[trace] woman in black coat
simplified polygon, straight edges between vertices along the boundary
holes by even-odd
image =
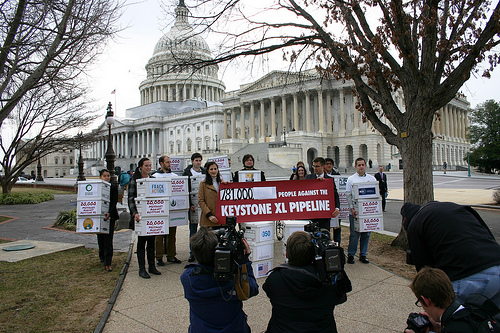
[[[111,265],[113,253],[113,239],[115,223],[119,217],[118,212],[116,207],[118,200],[118,187],[116,184],[112,184],[110,190],[110,197],[109,210],[106,214],[105,220],[110,219],[109,230],[108,234],[97,234],[97,238],[99,250],[99,256],[100,260],[104,265],[104,269],[107,271],[112,271]],[[109,182],[111,177],[110,172],[106,169],[102,169],[99,173],[100,179]]]

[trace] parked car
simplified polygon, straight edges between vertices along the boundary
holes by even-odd
[[[18,177],[17,181],[15,182],[18,183],[35,183],[35,180],[33,179],[28,179],[24,177]]]

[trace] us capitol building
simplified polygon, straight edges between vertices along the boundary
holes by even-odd
[[[205,40],[194,32],[188,21],[189,11],[181,0],[175,10],[176,20],[170,31],[161,38],[156,45],[152,56],[146,65],[147,77],[140,85],[141,105],[127,110],[125,118],[117,118],[112,128],[112,140],[117,159],[115,164],[125,170],[132,169],[141,157],[150,157],[153,163],[153,170],[157,165],[157,157],[165,155],[189,158],[193,152],[200,152],[205,160],[212,156],[229,155],[232,159],[233,171],[241,168],[241,157],[248,152],[255,157],[256,168],[264,170],[270,176],[288,176],[292,167],[299,160],[311,165],[316,156],[332,157],[341,173],[353,168],[353,161],[360,156],[372,161],[374,167],[391,165],[393,170],[398,170],[402,164],[397,148],[386,143],[384,138],[369,123],[363,121],[361,113],[355,109],[356,99],[352,93],[353,83],[333,80],[322,80],[315,70],[296,72],[272,71],[254,82],[242,85],[239,90],[226,92],[224,84],[218,77],[218,65],[213,65],[196,71],[192,69],[172,70],[178,59],[189,60],[194,54],[197,58],[212,59],[209,47]],[[470,105],[464,95],[459,94],[446,106],[439,111],[439,119],[435,119],[433,126],[433,167],[438,170],[446,160],[449,170],[465,165],[464,158],[471,145],[466,137]],[[85,167],[94,171],[105,165],[104,158],[107,145],[107,125],[104,121],[94,132],[100,139],[87,150]],[[400,108],[404,109],[402,93],[398,93],[395,97]]]

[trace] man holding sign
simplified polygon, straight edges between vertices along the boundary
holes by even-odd
[[[337,217],[340,213],[339,206],[340,208],[340,201],[338,192],[332,176],[329,175],[324,172],[325,159],[321,157],[316,157],[313,161],[313,165],[314,173],[305,176],[306,179],[320,179],[318,180],[323,181],[327,178],[331,179],[334,184],[334,190],[335,210],[332,215],[332,217]],[[329,218],[317,219],[312,220],[319,223],[319,227],[325,229],[330,230],[330,216]]]

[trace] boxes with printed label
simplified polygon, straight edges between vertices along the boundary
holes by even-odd
[[[188,217],[189,219],[189,211],[187,210],[181,210],[177,211],[170,211],[170,227],[186,225],[189,223]]]
[[[335,184],[339,193],[340,196],[340,192],[345,192],[348,178],[349,177],[337,175],[332,176],[334,177]]]
[[[187,195],[181,195],[177,196],[171,196],[170,199],[170,204],[169,208],[171,211],[174,210],[189,210],[190,206],[189,205],[189,196]]]
[[[357,200],[361,199],[380,198],[378,182],[362,182],[360,183],[356,183],[352,185],[352,188],[353,198]]]
[[[248,244],[250,245],[251,253],[249,256],[249,260],[252,261],[259,261],[269,259],[273,259],[274,255],[274,240],[270,240],[272,241],[268,241],[254,244]]]
[[[199,223],[201,215],[201,209],[197,208],[195,208],[195,211],[189,211],[189,217],[190,223],[197,224]]]
[[[230,170],[219,170],[222,180],[230,182],[234,181],[233,180],[233,176]]]
[[[253,170],[239,170],[238,173],[238,177],[239,177],[238,181],[241,182],[254,182],[261,181],[261,171],[257,170],[251,171]]]
[[[283,220],[284,226],[283,237],[283,241],[286,245],[286,241],[291,234],[296,231],[304,231],[304,226],[309,223],[309,221],[303,220],[285,220],[284,222]]]
[[[245,238],[249,244],[256,244],[269,241],[274,241],[274,222],[270,221],[265,222],[256,222],[244,223],[243,227],[245,228]]]
[[[381,215],[382,211],[381,200],[373,199],[361,199],[357,201],[357,207],[355,208],[359,216],[377,215]]]
[[[77,216],[92,215],[103,215],[109,212],[109,201],[104,199],[98,200],[85,200],[77,199]]]
[[[170,160],[171,160],[170,167],[171,171],[175,173],[182,173],[184,169],[185,162],[185,158],[183,157],[172,157],[171,155]]]
[[[197,177],[189,177],[191,186],[190,193],[191,194],[197,194],[199,190],[199,186],[201,182],[201,181],[205,179],[205,175]]]
[[[98,180],[78,181],[78,199],[82,200],[97,199],[101,199],[110,200],[110,188],[111,184],[100,179]]]
[[[169,230],[169,219],[168,215],[161,217],[141,217],[139,222],[135,222],[135,231],[138,236],[142,236],[163,235],[168,234]]]
[[[252,266],[254,273],[255,277],[258,278],[266,277],[271,269],[274,268],[273,263],[273,259],[269,259],[269,260],[258,261],[252,262]]]
[[[194,194],[190,194],[189,196],[191,201],[191,204],[195,206],[195,208],[199,208],[198,195],[198,193]]]
[[[171,185],[167,178],[143,178],[137,180],[137,197],[167,197],[171,195]]]
[[[159,216],[169,216],[170,197],[156,197],[154,198],[135,198],[137,210],[142,219],[144,217]]]
[[[171,195],[188,195],[189,193],[189,187],[188,183],[189,181],[189,177],[185,176],[178,176],[176,177],[166,178],[171,184],[170,183],[171,191]]]
[[[354,227],[355,231],[362,232],[369,232],[374,231],[383,230],[383,216],[379,215],[381,216],[366,216],[364,217],[360,216],[356,219],[354,221]]]
[[[102,233],[104,234],[109,233],[110,224],[110,220],[104,221],[105,215],[100,215],[78,216],[77,214],[76,233],[93,233],[97,234]]]

